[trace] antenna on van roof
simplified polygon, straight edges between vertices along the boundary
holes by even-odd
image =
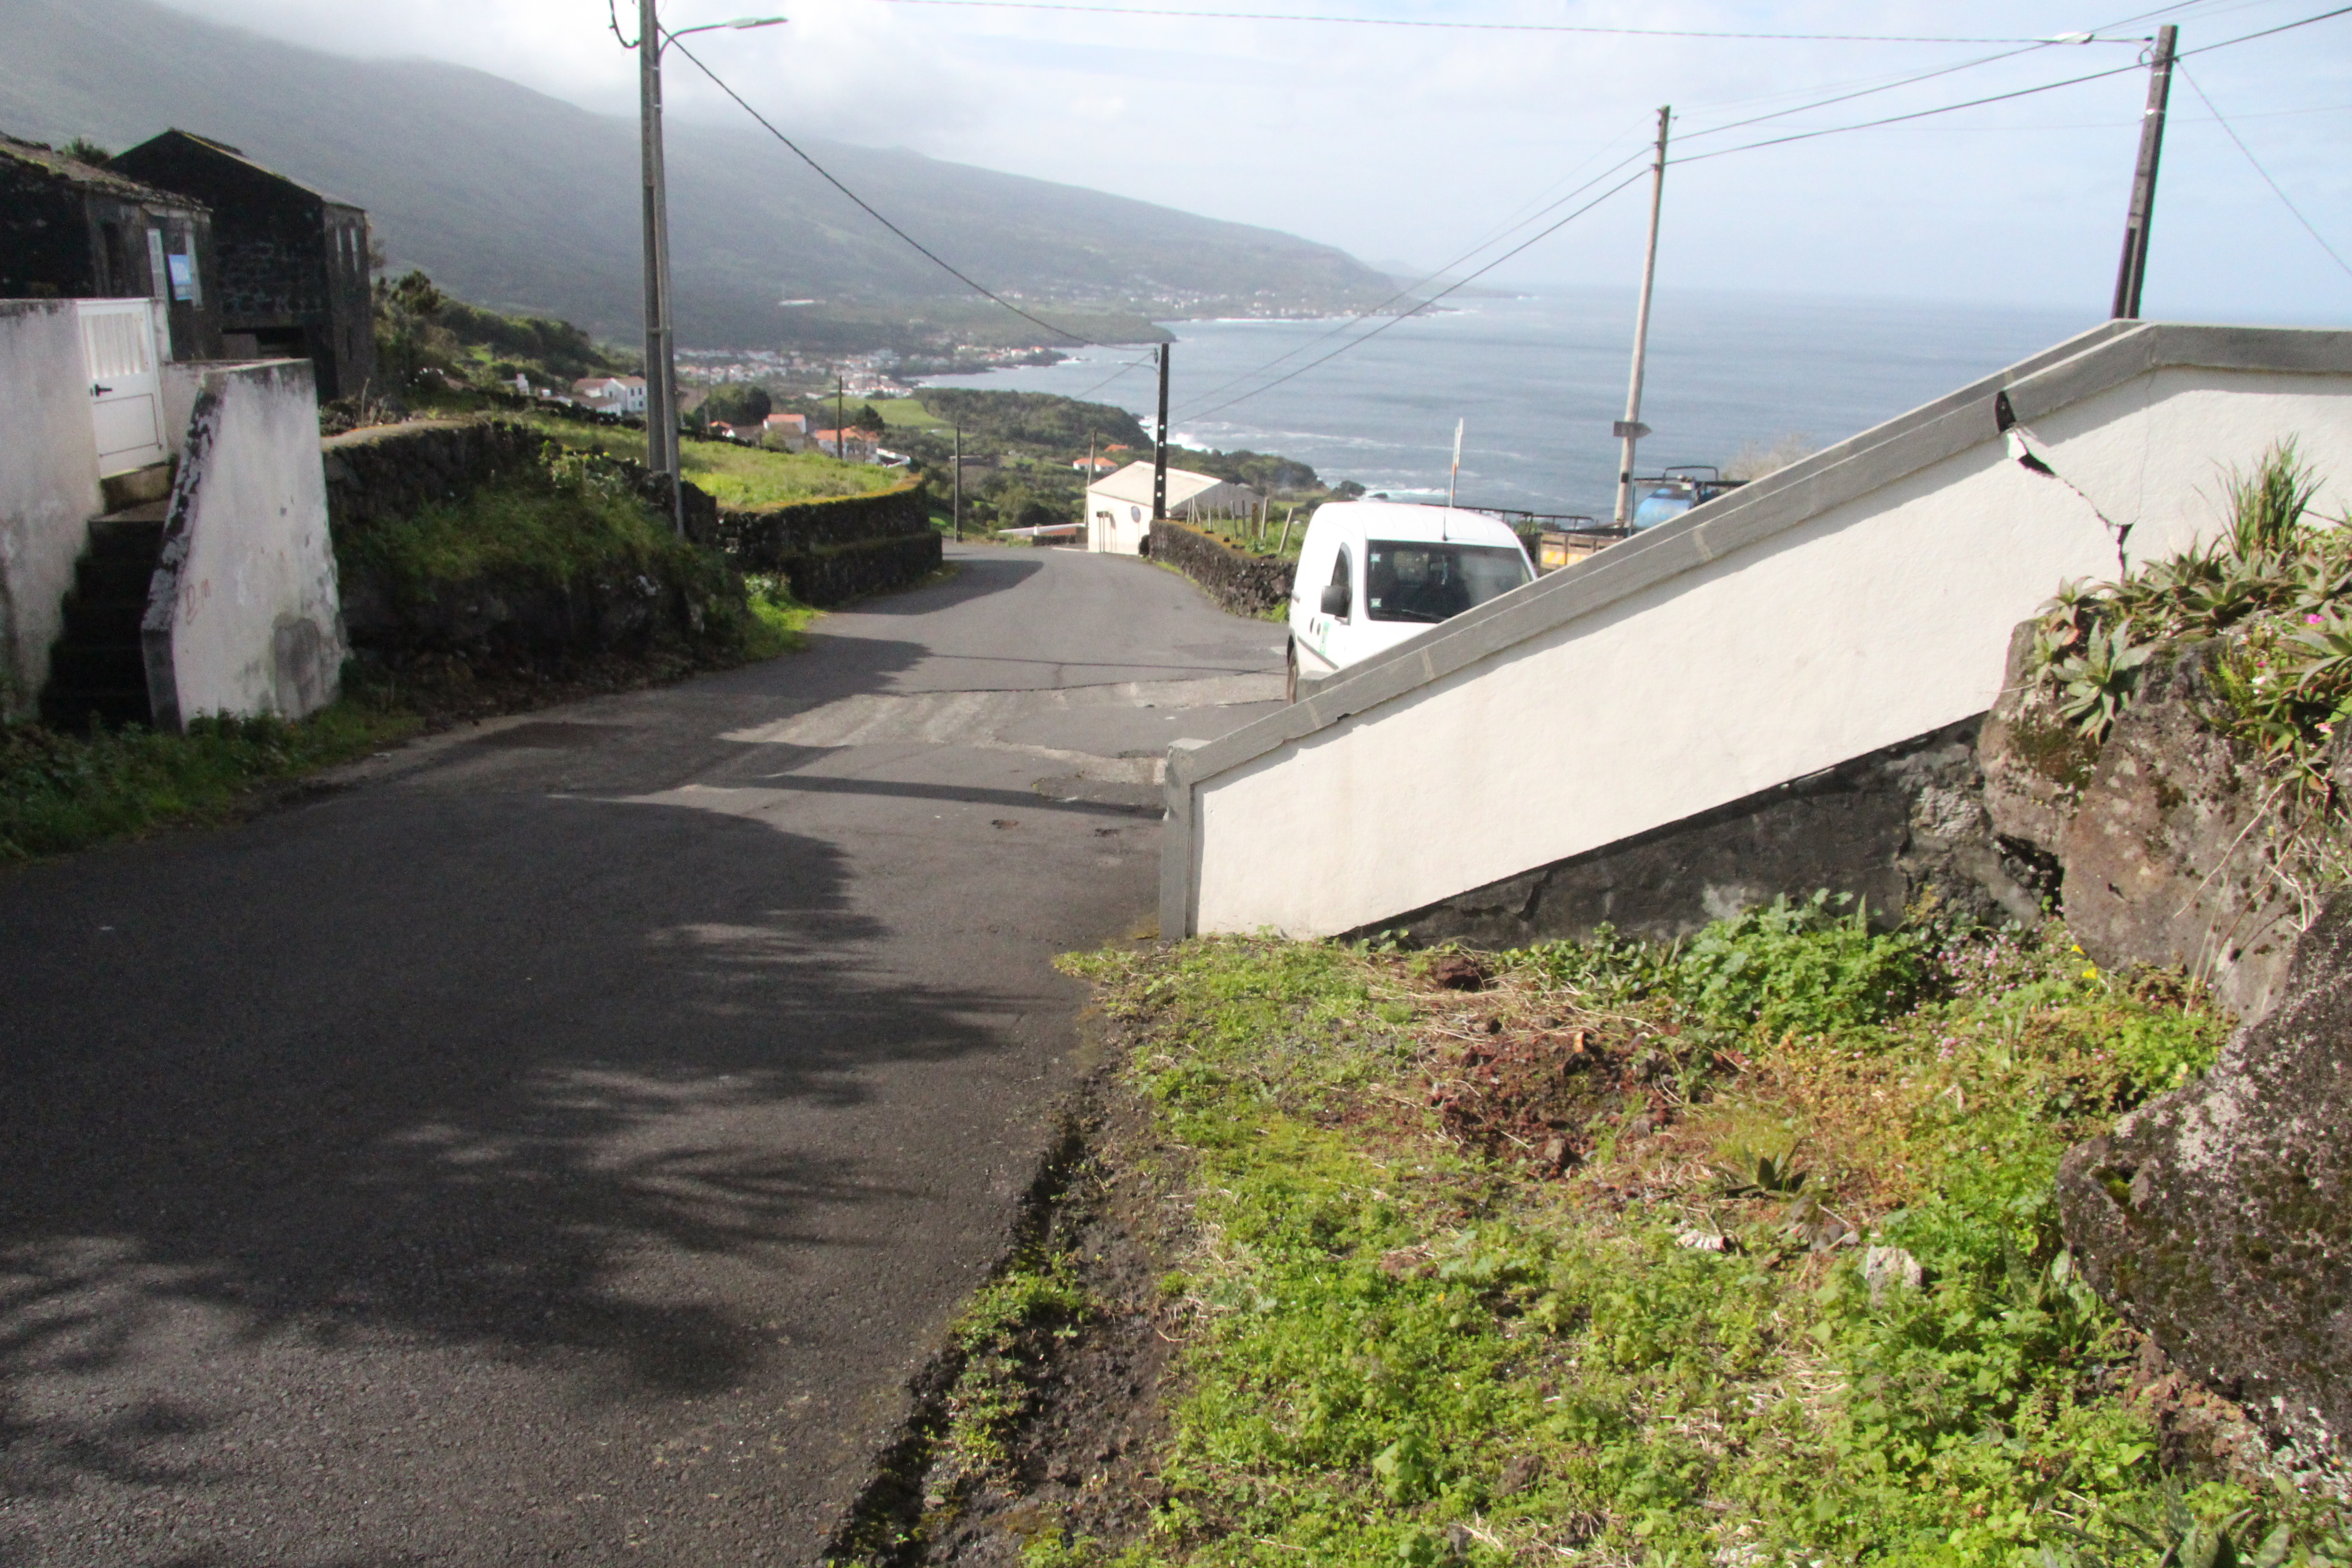
[[[1441,520],[1441,541],[1450,539],[1450,512],[1454,509],[1458,483],[1458,476],[1464,434],[1465,421],[1457,418],[1457,426],[1454,437],[1446,510]]]

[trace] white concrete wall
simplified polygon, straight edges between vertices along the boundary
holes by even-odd
[[[51,646],[62,628],[62,601],[74,580],[74,564],[87,545],[89,521],[102,506],[79,321],[71,300],[0,300],[0,715],[21,718],[34,710],[47,673]]]
[[[1085,520],[1088,524],[1087,547],[1091,552],[1139,555],[1151,522],[1151,508],[1148,502],[1141,503],[1090,489],[1086,495]],[[1108,530],[1103,529],[1098,513],[1109,511],[1112,520]],[[1131,514],[1136,511],[1141,512],[1139,521]]]
[[[205,713],[305,715],[333,700],[345,649],[327,513],[312,368],[306,360],[206,368],[188,426],[168,519],[163,559],[142,630],[151,699],[159,728],[184,728],[188,720]]]
[[[1459,631],[1450,668],[1435,658],[1455,622],[1240,734],[1171,761],[1171,848],[1163,883],[1162,928],[1325,935],[1372,925],[1452,895],[1642,833],[1984,711],[1996,698],[2009,633],[2069,578],[2116,575],[2116,542],[2097,513],[2127,526],[2135,562],[2168,553],[2216,530],[2225,477],[2290,435],[2327,480],[2317,508],[2340,516],[2352,502],[2352,334],[2343,337],[2343,367],[2332,374],[2177,366],[2149,369],[2023,416],[2050,463],[2085,494],[2020,467],[1997,434],[1990,401],[1919,422],[1944,430],[1948,454],[1918,467],[1885,459],[1908,435],[1877,448],[1885,481],[1842,499],[1836,461],[1782,489],[1780,520],[1754,521],[1776,499],[1761,495],[1745,522],[1723,502],[1496,601]],[[1948,438],[1963,416],[1981,439]],[[1612,575],[1639,589],[1612,595]]]

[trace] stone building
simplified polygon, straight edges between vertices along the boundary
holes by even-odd
[[[220,357],[223,353],[211,216],[205,205],[111,169],[80,162],[42,144],[0,135],[0,299],[153,299],[166,301],[171,358],[183,361]]]
[[[173,129],[114,158],[110,169],[202,202],[211,209],[221,328],[231,357],[307,358],[312,362],[320,400],[362,395],[373,375],[373,343],[367,216],[362,208],[327,197],[247,158],[237,148]]]

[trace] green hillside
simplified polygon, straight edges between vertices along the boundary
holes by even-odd
[[[637,154],[635,121],[590,112],[482,72],[424,60],[360,60],[295,47],[141,0],[16,0],[0,10],[0,130],[57,142],[80,135],[118,151],[174,125],[226,141],[292,176],[368,208],[394,271],[416,265],[467,300],[577,322],[601,339],[630,337],[640,321]],[[1150,340],[1150,319],[1365,304],[1389,291],[1385,279],[1339,250],[1293,237],[1043,181],[811,138],[810,152],[911,233],[994,289],[1020,293],[1038,311],[1098,342]],[[681,346],[914,347],[935,341],[1037,342],[1039,329],[975,297],[908,249],[757,129],[675,124],[668,143]],[[815,308],[782,308],[784,299],[815,299]]]

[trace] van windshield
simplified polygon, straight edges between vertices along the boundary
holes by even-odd
[[[1507,547],[1374,540],[1368,542],[1365,600],[1369,616],[1372,621],[1439,623],[1530,580],[1522,552]]]

